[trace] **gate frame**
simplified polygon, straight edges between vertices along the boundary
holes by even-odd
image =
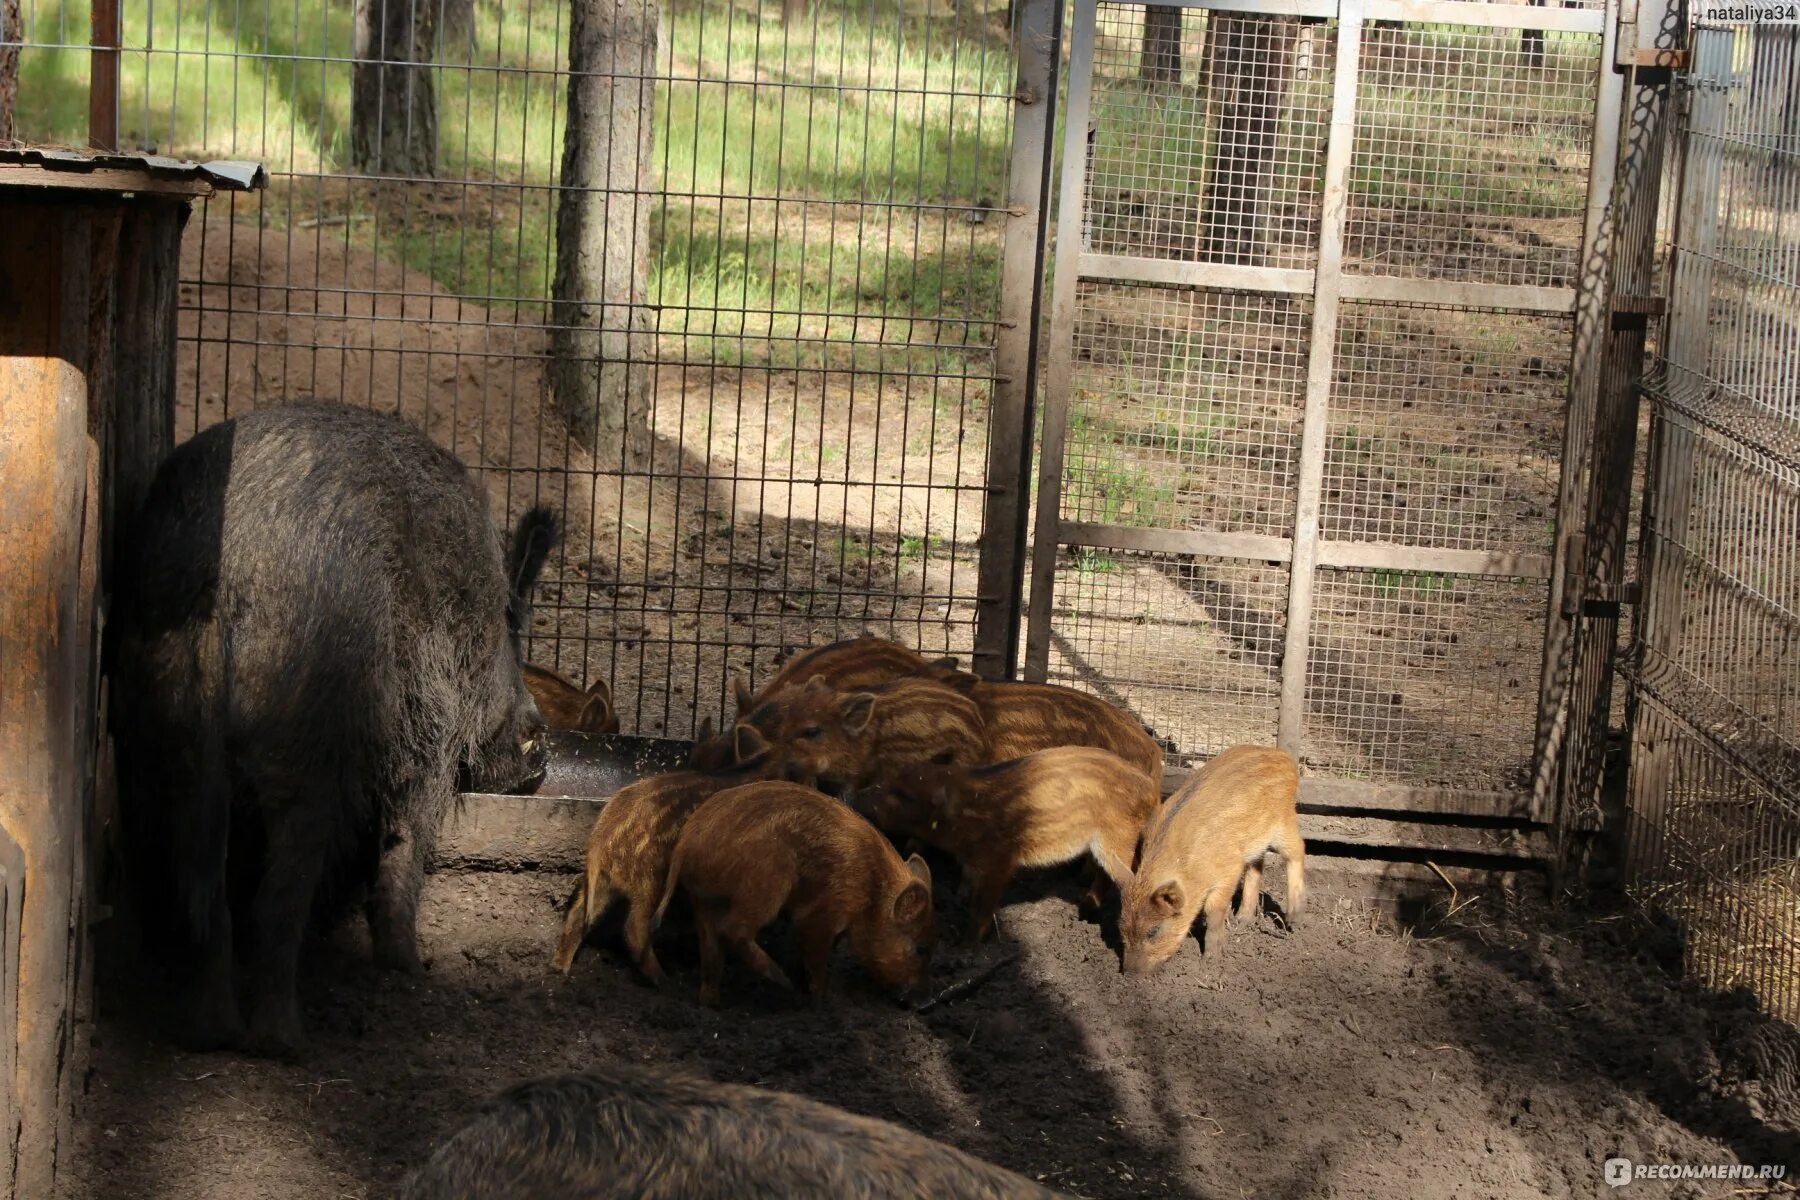
[[[1179,6],[1211,12],[1325,18],[1338,23],[1331,108],[1321,173],[1323,193],[1316,264],[1309,270],[1090,254],[1082,243],[1099,0],[1074,0],[1055,259],[1024,677],[1041,683],[1047,675],[1058,554],[1064,546],[1187,553],[1289,565],[1287,627],[1280,681],[1277,744],[1299,755],[1303,731],[1314,584],[1318,566],[1509,576],[1547,581],[1545,636],[1530,790],[1489,792],[1324,778],[1302,781],[1308,803],[1326,808],[1393,809],[1456,816],[1501,817],[1539,830],[1553,820],[1572,695],[1570,672],[1554,666],[1571,658],[1583,606],[1588,486],[1608,299],[1605,257],[1611,248],[1611,206],[1618,163],[1625,75],[1618,70],[1621,0],[1588,10],[1446,0],[1175,0]],[[1587,197],[1576,278],[1569,287],[1429,281],[1433,303],[1574,316],[1557,522],[1546,553],[1524,553],[1319,539],[1319,515],[1340,302],[1414,300],[1421,281],[1403,276],[1343,275],[1341,265],[1363,28],[1378,19],[1454,25],[1472,29],[1534,29],[1599,35]],[[1085,280],[1173,284],[1311,296],[1313,304],[1292,533],[1288,536],[1117,526],[1061,518],[1077,287]]]

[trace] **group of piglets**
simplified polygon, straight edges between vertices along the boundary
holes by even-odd
[[[1097,696],[1056,685],[986,681],[885,639],[866,636],[804,650],[755,693],[738,681],[736,722],[721,734],[703,724],[686,768],[633,783],[604,803],[587,843],[584,875],[570,896],[554,962],[566,973],[589,932],[617,901],[625,901],[624,940],[641,973],[652,983],[663,978],[652,939],[678,891],[689,901],[699,942],[703,1001],[719,1004],[725,947],[758,975],[786,989],[793,983],[757,941],[759,932],[785,912],[798,942],[809,993],[826,994],[832,949],[842,938],[877,981],[906,999],[925,988],[935,939],[931,869],[917,853],[902,858],[894,843],[931,845],[955,859],[970,891],[973,941],[992,935],[996,911],[1016,870],[1090,860],[1089,906],[1103,904],[1109,884],[1118,887],[1126,970],[1149,971],[1173,955],[1198,914],[1205,914],[1207,954],[1220,950],[1232,896],[1243,883],[1239,919],[1255,916],[1265,854],[1276,850],[1288,861],[1288,921],[1299,911],[1304,889],[1304,854],[1295,812],[1296,764],[1286,751],[1237,746],[1214,758],[1166,802],[1161,799],[1162,751],[1135,719]]]

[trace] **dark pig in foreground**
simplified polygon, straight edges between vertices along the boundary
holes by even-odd
[[[402,421],[349,407],[308,402],[263,410],[208,428],[177,449],[158,471],[134,526],[121,541],[115,651],[120,808],[128,860],[147,934],[190,976],[192,1042],[290,1053],[302,1040],[295,986],[297,956],[309,917],[333,918],[353,896],[365,896],[376,961],[391,969],[421,971],[415,922],[422,870],[457,790],[513,791],[535,784],[546,767],[542,720],[522,677],[519,645],[533,585],[558,533],[553,513],[535,508],[521,518],[508,553],[488,516],[484,495],[458,460]],[[234,988],[234,944],[247,948],[247,1023]]]
[[[609,686],[604,680],[597,680],[584,690],[558,672],[528,663],[523,666],[524,681],[549,729],[595,734],[615,734],[620,727]]]
[[[608,1066],[582,1074],[534,1080],[508,1089],[450,1137],[401,1185],[401,1200],[997,1200],[1058,1200],[1060,1195],[1011,1172],[894,1125],[779,1092],[688,1079],[643,1068]]]
[[[764,745],[735,767],[720,772],[674,771],[645,779],[621,789],[602,806],[586,845],[584,874],[570,898],[554,960],[555,969],[568,973],[587,934],[617,900],[626,901],[623,937],[634,961],[647,980],[659,983],[663,976],[651,939],[655,910],[664,886],[673,849],[687,819],[700,804],[718,792],[768,777],[770,747]]]
[[[839,938],[847,935],[854,953],[881,985],[903,996],[915,995],[925,983],[935,939],[929,868],[917,855],[903,861],[885,837],[851,808],[814,790],[787,782],[764,782],[722,791],[700,805],[688,820],[676,844],[656,918],[659,924],[677,888],[684,890],[692,906],[700,945],[703,1001],[718,1005],[723,971],[722,942],[764,979],[791,990],[788,976],[757,942],[757,934],[785,911],[800,942],[810,993],[817,999],[827,992],[831,951]]]
[[[1127,973],[1150,972],[1175,954],[1190,931],[1197,913],[1205,918],[1205,955],[1212,960],[1223,950],[1232,897],[1242,883],[1237,919],[1255,918],[1261,897],[1264,859],[1271,849],[1281,854],[1286,863],[1288,924],[1294,925],[1304,900],[1304,846],[1297,820],[1298,763],[1287,750],[1240,744],[1217,754],[1162,805],[1145,827],[1139,863],[1132,879],[1121,889],[1120,929]]]
[[[1063,747],[1040,751],[1017,760],[983,767],[923,766],[899,774],[872,802],[874,823],[889,832],[917,837],[954,855],[963,868],[972,889],[972,938],[986,938],[1007,885],[1018,868],[1058,866],[1088,854],[1103,873],[1087,900],[1097,905],[1105,877],[1120,885],[1130,879],[1141,828],[1160,802],[1160,789],[1143,774],[1110,752],[1086,747]]]

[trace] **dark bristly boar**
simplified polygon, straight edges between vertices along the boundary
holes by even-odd
[[[445,1141],[401,1186],[400,1200],[966,1200],[1058,1200],[1060,1195],[1013,1173],[889,1123],[847,1113],[804,1098],[756,1088],[713,1083],[639,1067],[608,1065],[582,1074],[533,1080],[504,1091]]]
[[[1125,969],[1133,974],[1152,970],[1172,956],[1190,931],[1197,913],[1205,915],[1205,954],[1211,959],[1223,949],[1232,895],[1242,880],[1238,919],[1254,918],[1261,895],[1263,863],[1267,850],[1279,851],[1287,863],[1287,922],[1294,924],[1304,899],[1304,847],[1296,818],[1297,764],[1292,755],[1281,749],[1245,745],[1229,748],[1211,760],[1166,801],[1145,828],[1138,867],[1121,894],[1121,925]]]
[[[700,805],[688,820],[676,844],[657,915],[658,923],[679,886],[692,904],[700,944],[703,1001],[717,1006],[723,969],[721,941],[766,980],[791,989],[789,978],[757,943],[757,933],[783,912],[788,913],[801,947],[809,990],[816,999],[827,992],[830,954],[838,938],[847,935],[853,952],[881,985],[905,997],[916,993],[925,983],[934,940],[930,871],[916,855],[903,862],[885,837],[852,809],[809,788],[785,782],[764,782],[722,791]]]
[[[979,941],[991,932],[995,913],[1008,883],[1018,868],[1054,866],[1090,854],[1104,876],[1121,885],[1130,878],[1140,832],[1158,805],[1161,789],[1142,773],[1109,752],[1084,746],[1047,749],[1009,762],[975,768],[924,766],[901,773],[873,799],[870,809],[876,824],[888,832],[915,837],[944,849],[958,860],[971,884],[973,937]],[[1099,902],[1100,880],[1088,901]]]
[[[185,443],[161,466],[132,529],[121,541],[115,635],[121,821],[147,932],[194,975],[190,1037],[198,1044],[288,1053],[302,1040],[295,988],[296,959],[309,917],[334,918],[357,893],[366,895],[375,957],[384,967],[420,971],[415,917],[422,872],[443,818],[459,790],[510,791],[533,785],[546,769],[542,719],[522,678],[519,645],[534,582],[558,534],[553,513],[534,508],[521,519],[508,554],[488,516],[484,493],[457,459],[400,420],[345,406],[309,403],[270,408],[213,426]],[[233,941],[249,950],[247,1030],[234,988]]]
[[[603,805],[587,842],[584,877],[571,896],[554,960],[555,969],[568,973],[586,936],[618,899],[628,904],[622,935],[635,962],[647,980],[659,983],[663,975],[651,941],[654,912],[665,883],[674,846],[687,819],[702,802],[718,792],[768,777],[769,746],[754,750],[746,745],[747,759],[732,769],[718,772],[675,771],[642,780],[619,791]]]
[[[1163,751],[1131,714],[1093,694],[1058,685],[1020,682],[988,682],[962,673],[951,682],[969,695],[981,711],[993,759],[1000,762],[1057,746],[1086,746],[1110,751],[1160,784],[1163,776]]]
[[[597,680],[584,691],[569,679],[552,670],[528,663],[523,668],[525,683],[549,729],[594,734],[613,734],[619,731],[619,723],[608,684],[603,680]]]

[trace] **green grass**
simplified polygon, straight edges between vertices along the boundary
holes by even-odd
[[[971,229],[952,207],[1002,197],[1010,122],[1011,56],[998,25],[974,5],[957,18],[907,0],[877,5],[819,6],[801,29],[785,30],[773,5],[737,0],[689,0],[665,11],[652,164],[651,302],[659,307],[664,356],[716,362],[956,371],[989,347],[998,298],[1000,221]],[[261,159],[274,177],[260,216],[267,229],[327,216],[333,236],[427,272],[444,288],[504,308],[509,299],[540,309],[553,277],[554,192],[561,165],[568,6],[477,0],[473,48],[444,46],[434,78],[440,115],[438,177],[450,187],[346,184],[349,163],[351,6],[319,0],[195,0],[176,6],[125,5],[121,130],[128,144],[194,157]],[[73,144],[86,141],[88,52],[32,48],[23,53],[21,114],[28,141]],[[26,41],[85,45],[89,5],[48,0],[33,7]],[[459,188],[463,180],[512,186]]]
[[[956,206],[1003,198],[1014,71],[995,0],[953,7],[919,0],[816,6],[802,29],[784,27],[771,0],[677,0],[665,9],[650,186],[650,291],[665,359],[762,366],[822,366],[956,374],[990,349],[999,293],[1001,219],[965,226]],[[120,125],[128,144],[186,156],[258,158],[275,177],[261,202],[237,202],[236,213],[271,230],[314,229],[427,273],[444,289],[527,319],[542,319],[553,273],[555,197],[562,150],[568,7],[548,0],[477,0],[473,45],[442,48],[437,69],[439,184],[378,185],[342,178],[349,170],[351,6],[341,0],[190,0],[176,5],[125,4]],[[1585,179],[1574,163],[1586,136],[1593,69],[1587,43],[1551,32],[1535,86],[1523,87],[1516,38],[1414,28],[1366,56],[1352,174],[1360,203],[1406,210],[1545,216],[1579,213]],[[1119,75],[1094,92],[1105,187],[1178,202],[1194,195],[1207,173],[1209,113],[1200,88],[1148,89],[1130,82],[1136,45],[1127,32],[1100,57]],[[28,141],[81,144],[86,134],[88,4],[42,0],[27,7],[29,44],[22,57],[21,126]],[[1323,39],[1309,72],[1288,87],[1272,169],[1281,194],[1315,193],[1330,82]],[[1205,458],[1222,429],[1184,413],[1113,431],[1123,444]]]

